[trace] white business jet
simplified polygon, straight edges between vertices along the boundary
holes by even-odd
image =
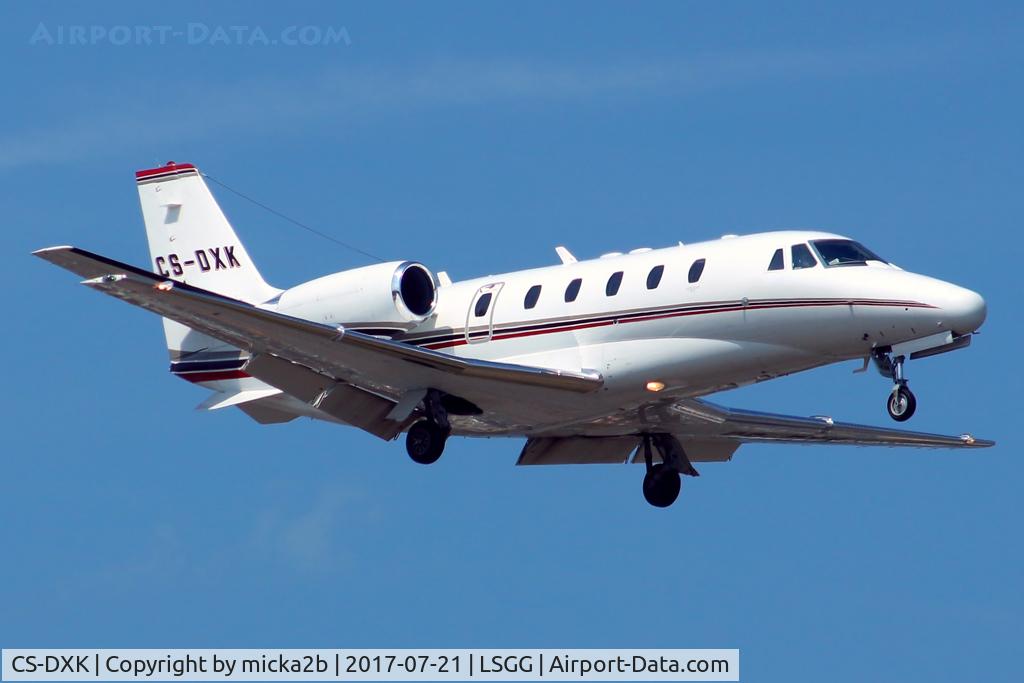
[[[559,246],[561,264],[457,282],[414,261],[393,261],[340,272],[281,290],[265,282],[193,164],[172,163],[135,174],[152,258],[152,272],[70,246],[41,249],[36,255],[86,278],[84,285],[162,315],[173,374],[213,391],[200,407],[213,410],[235,405],[261,424],[285,422],[303,416],[351,425],[389,441],[406,432],[407,452],[418,464],[437,461],[450,435],[526,437],[518,465],[644,462],[643,494],[650,504],[665,508],[677,499],[682,475],[698,476],[693,463],[729,460],[741,443],[770,442],[969,448],[994,445],[970,435],[946,436],[842,423],[823,416],[806,418],[729,409],[698,397],[854,358],[872,364],[893,383],[886,409],[897,422],[911,418],[917,404],[904,373],[906,361],[965,348],[986,317],[985,301],[973,291],[901,269],[849,238],[820,231],[771,232],[658,249],[639,249],[580,262]]]

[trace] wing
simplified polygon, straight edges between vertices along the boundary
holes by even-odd
[[[667,433],[676,436],[691,462],[728,461],[741,444],[762,442],[932,448],[981,448],[993,446],[995,442],[976,438],[969,434],[950,436],[838,422],[829,417],[801,417],[728,408],[698,399],[684,399],[647,405],[606,418],[570,426],[570,435],[547,435],[531,438],[523,450],[518,464],[570,464],[627,462],[639,442],[639,438],[627,439],[624,434]]]
[[[967,448],[990,447],[994,442],[975,438],[969,434],[949,436],[839,422],[825,416],[801,417],[728,408],[697,399],[686,399],[672,403],[659,412],[656,418],[672,426],[671,433],[692,438],[730,439],[738,443],[765,442],[839,444],[862,446],[888,446],[938,448]]]
[[[463,400],[471,413],[479,410],[482,419],[511,428],[549,416],[574,395],[594,391],[604,384],[599,376],[535,367],[466,359],[356,332],[294,318],[165,278],[73,247],[56,247],[35,252],[37,256],[85,277],[87,286],[181,323],[254,354],[246,369],[256,376],[279,374],[291,364],[298,366],[288,379],[311,390],[311,403],[324,400],[329,392],[340,392],[332,403],[345,404],[355,399],[373,406],[374,419],[382,418],[406,396],[431,387]],[[312,372],[320,383],[319,392],[310,389],[314,383],[305,381]],[[329,387],[325,380],[345,385]],[[348,389],[354,388],[360,393],[354,398]],[[383,430],[393,436],[395,430]]]

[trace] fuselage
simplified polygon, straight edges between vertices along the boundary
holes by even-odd
[[[695,396],[761,381],[829,363],[869,356],[873,349],[947,332],[962,336],[977,329],[985,318],[985,303],[975,292],[876,260],[827,264],[818,248],[842,246],[850,238],[823,232],[786,230],[602,257],[597,259],[478,278],[440,287],[435,315],[398,339],[459,356],[597,373],[603,376],[609,405],[650,400],[652,388],[668,396]]]
[[[549,406],[544,419],[517,420],[512,414],[451,417],[455,433],[467,435],[573,434],[572,426],[588,420],[607,424],[607,434],[632,433],[636,425],[617,425],[613,416],[654,403],[705,395],[841,361],[865,358],[915,340],[948,340],[972,333],[985,321],[985,303],[977,293],[946,282],[900,269],[845,236],[815,231],[780,231],[632,252],[455,282],[442,278],[427,315],[387,334],[396,340],[450,355],[600,376],[601,389],[570,403]],[[363,273],[380,288],[380,277],[403,265],[397,262],[320,278],[297,286],[263,305],[269,309],[316,322],[372,332],[382,325],[351,310],[359,301],[380,302],[386,291],[361,287]],[[267,389],[258,379],[189,372],[181,375],[219,392]],[[302,401],[291,401],[288,411],[322,419],[330,419]],[[289,301],[292,292],[303,294],[301,306]]]

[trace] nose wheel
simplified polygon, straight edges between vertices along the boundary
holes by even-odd
[[[909,388],[907,380],[904,375],[904,367],[905,357],[901,355],[891,359],[886,355],[875,357],[880,369],[889,369],[894,385],[886,403],[887,411],[891,418],[896,421],[901,422],[908,420],[913,416],[916,410],[916,398]]]
[[[901,422],[905,421],[912,417],[916,409],[916,399],[914,395],[906,385],[899,385],[894,388],[887,401],[887,411],[892,419]]]

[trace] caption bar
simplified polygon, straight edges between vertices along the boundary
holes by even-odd
[[[452,649],[362,649],[358,650],[264,649],[102,649],[3,649],[2,654],[2,680],[7,681],[361,681],[571,681],[739,681],[739,649],[635,649],[624,650],[582,649],[565,650],[489,649],[470,650]]]

